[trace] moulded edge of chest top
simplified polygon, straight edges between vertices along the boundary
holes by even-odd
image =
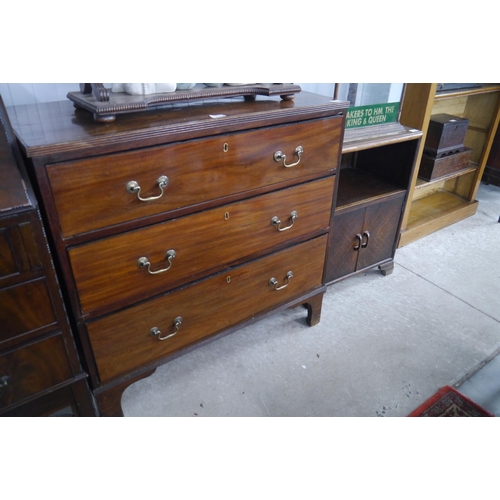
[[[193,120],[186,121],[178,120],[169,122],[164,119],[169,110],[165,111],[151,112],[150,116],[154,121],[147,122],[145,114],[138,120],[124,115],[122,119],[110,124],[95,123],[85,110],[73,110],[70,102],[59,103],[56,109],[60,117],[43,118],[50,113],[35,113],[40,105],[25,106],[20,110],[16,107],[11,108],[12,121],[15,132],[27,157],[41,159],[45,162],[59,161],[72,158],[122,151],[133,148],[145,147],[198,138],[271,126],[284,125],[310,120],[331,118],[342,116],[347,108],[348,102],[325,99],[316,104],[306,104],[294,107],[273,108],[253,111],[224,116],[196,115]],[[47,106],[54,103],[43,103]]]

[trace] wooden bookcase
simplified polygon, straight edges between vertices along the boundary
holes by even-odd
[[[400,247],[470,216],[476,212],[478,203],[475,199],[498,125],[500,117],[500,84],[485,84],[480,87],[450,91],[437,91],[437,83],[409,83],[405,86],[400,119],[401,124],[422,130],[423,136],[417,154],[417,167],[414,171],[410,186],[408,202],[405,209],[401,226]],[[417,176],[430,120],[432,116],[441,113],[445,113],[470,119],[464,145],[473,151],[469,168],[432,181],[424,181]]]

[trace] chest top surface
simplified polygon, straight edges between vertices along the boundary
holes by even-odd
[[[266,126],[293,123],[299,121],[334,116],[344,113],[348,103],[301,91],[293,100],[283,100],[278,97],[267,97],[257,96],[254,101],[246,101],[241,98],[232,98],[198,102],[173,104],[147,111],[121,115],[112,123],[97,123],[90,112],[75,108],[70,100],[64,101],[11,107],[8,111],[14,129],[27,156],[32,158],[45,157],[50,161],[72,157],[100,154],[179,141],[231,132],[243,131]]]

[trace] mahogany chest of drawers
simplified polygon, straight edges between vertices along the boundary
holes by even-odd
[[[14,135],[9,122],[3,102],[0,97],[0,331],[0,416],[36,416],[49,415],[70,406],[74,415],[95,415],[93,400],[87,382],[87,375],[82,369],[63,303],[36,200],[25,172]]]
[[[178,104],[132,115],[121,115],[111,124],[96,123],[89,112],[76,109],[68,102],[11,108],[11,117],[23,151],[28,160],[40,194],[61,269],[72,318],[77,328],[93,392],[101,415],[122,415],[121,396],[128,385],[154,372],[158,365],[204,342],[230,332],[279,309],[305,304],[310,326],[319,321],[324,290],[324,268],[339,165],[347,103],[303,92],[292,100],[264,97],[251,101],[235,98],[185,105]]]

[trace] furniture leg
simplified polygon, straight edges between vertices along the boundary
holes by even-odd
[[[324,291],[311,297],[305,305],[308,311],[307,322],[309,326],[314,326],[320,322],[321,314],[323,299]]]
[[[73,407],[75,412],[77,412],[79,416],[86,417],[93,417],[97,416],[97,410],[94,402],[92,398],[91,393],[86,380],[82,380],[75,383],[70,387],[73,397],[74,402]]]
[[[380,271],[381,271],[382,275],[386,276],[391,275],[394,269],[394,261],[392,260],[389,262],[385,263],[378,266]]]
[[[136,382],[153,374],[156,370],[156,368],[152,370],[135,377],[129,379],[108,389],[105,389],[103,392],[95,394],[98,405],[100,416],[109,417],[122,417],[124,416],[121,404],[122,396],[126,388]]]

